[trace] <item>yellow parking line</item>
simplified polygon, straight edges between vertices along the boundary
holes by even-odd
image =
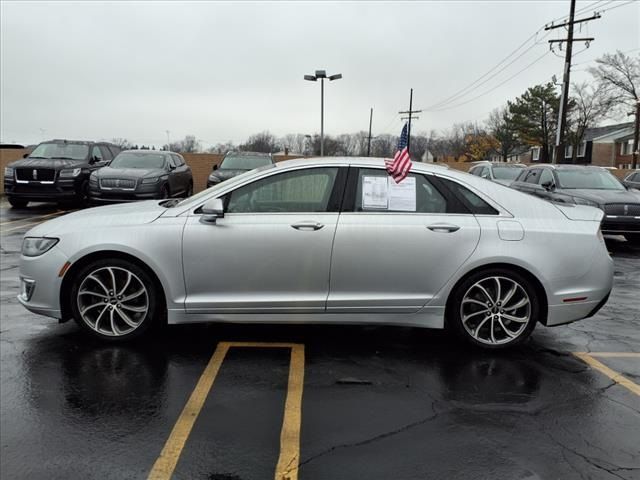
[[[633,382],[621,374],[611,369],[591,356],[591,354],[584,352],[575,352],[572,354],[605,375],[615,382],[639,396],[640,396],[640,385]]]
[[[5,222],[0,222],[0,226],[1,226],[18,222],[29,221],[31,222],[35,220],[38,220],[58,215],[59,215],[66,212],[60,210],[49,214],[34,217],[30,217],[21,219],[12,220]]]
[[[589,356],[600,357],[606,357],[617,358],[615,357],[624,358],[640,358],[640,353],[630,352],[589,352]]]
[[[297,480],[298,474],[302,397],[304,373],[304,345],[289,343],[246,342],[219,342],[217,347],[175,425],[148,477],[149,480],[166,480],[171,478],[190,433],[212,387],[216,377],[230,347],[267,348],[291,348],[291,354],[287,394],[283,422],[280,439],[280,453],[275,474],[275,480]]]
[[[280,453],[276,469],[275,480],[297,480],[300,460],[300,437],[302,398],[304,379],[304,345],[297,344],[291,347],[291,357],[289,370],[288,387],[283,422],[280,439]]]

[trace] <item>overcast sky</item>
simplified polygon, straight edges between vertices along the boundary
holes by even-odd
[[[51,138],[104,139],[123,137],[136,143],[163,145],[169,129],[172,141],[193,133],[206,148],[218,142],[243,140],[249,135],[266,129],[277,135],[319,132],[320,84],[303,81],[303,75],[325,68],[328,74],[343,73],[343,79],[325,85],[325,133],[349,133],[368,128],[370,106],[374,108],[373,133],[399,133],[401,121],[396,112],[408,109],[409,89],[414,87],[414,108],[426,108],[448,98],[487,72],[545,24],[568,13],[569,1],[323,2],[66,2],[14,2],[1,0],[1,92],[0,141],[28,144]],[[459,120],[482,121],[489,112],[534,84],[549,81],[554,73],[561,78],[563,60],[550,52],[522,73],[514,75],[549,50],[547,39],[561,36],[561,28],[543,40],[544,30],[528,41],[518,53],[527,52],[492,79],[446,106],[453,107],[492,89],[488,94],[456,108],[421,113],[413,131],[443,130]],[[592,4],[609,10],[576,33],[596,38],[589,49],[575,56],[574,80],[590,79],[586,69],[598,55],[618,49],[637,56],[640,52],[640,2],[597,1],[578,1],[578,11]],[[576,44],[575,51],[583,51],[583,44]]]

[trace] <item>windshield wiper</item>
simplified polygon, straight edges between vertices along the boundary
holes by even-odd
[[[78,160],[70,157],[61,157],[57,156],[55,157],[51,157],[51,159],[57,159],[74,160]]]

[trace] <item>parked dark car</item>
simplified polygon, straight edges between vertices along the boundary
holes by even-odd
[[[108,164],[121,150],[116,146],[105,142],[54,140],[41,143],[26,157],[7,165],[4,172],[4,191],[10,204],[17,208],[25,207],[31,201],[47,202],[52,201],[62,204],[85,204],[88,197],[89,177],[92,172]]]
[[[193,193],[193,181],[191,168],[185,162],[182,156],[173,152],[149,150],[128,150],[120,153],[109,165],[91,174],[90,181],[90,198],[93,203],[104,203],[119,202],[176,197],[190,197]]]
[[[612,174],[604,168],[593,166],[563,165],[535,165],[523,170],[515,181],[511,184],[512,188],[556,202],[597,207],[605,212],[601,230],[606,234],[624,235],[627,240],[634,243],[640,243],[640,192],[625,186]]]
[[[224,157],[220,165],[214,165],[212,172],[209,176],[207,182],[207,188],[211,187],[231,178],[250,170],[275,163],[271,154],[254,152],[229,152]]]
[[[624,178],[623,183],[626,187],[640,190],[640,170],[638,170],[628,175]]]
[[[523,168],[527,167],[521,164],[503,163],[493,163],[488,161],[478,162],[478,163],[470,168],[469,173],[504,185],[508,186],[516,179]]]

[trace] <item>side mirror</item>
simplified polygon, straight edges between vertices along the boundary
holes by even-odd
[[[550,191],[554,190],[555,188],[555,184],[551,181],[547,181],[549,182],[546,182],[541,185],[545,190]]]
[[[212,170],[212,171],[216,171],[218,168],[218,164],[214,164]]]
[[[169,171],[172,171],[176,169],[176,166],[172,164],[169,164]]]
[[[224,218],[224,207],[223,200],[218,198],[208,200],[202,207],[201,210],[203,215],[202,217],[202,221],[210,223],[215,223],[218,218]]]

